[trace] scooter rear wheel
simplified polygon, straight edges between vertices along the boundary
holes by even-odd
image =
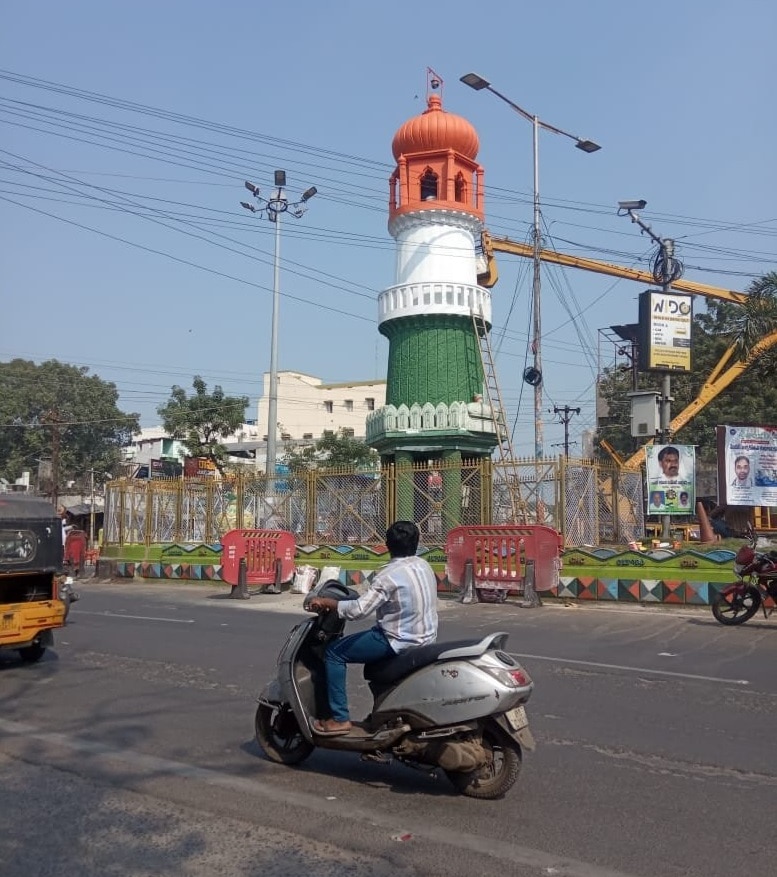
[[[713,615],[718,622],[727,626],[732,626],[744,623],[753,617],[761,606],[761,595],[755,586],[749,585],[743,594],[735,593],[727,595],[720,593],[715,597],[711,607]]]
[[[303,736],[296,718],[288,704],[270,704],[260,703],[257,709],[255,719],[255,735],[257,741],[269,759],[279,764],[292,765],[300,763],[312,753],[314,746]]]
[[[465,796],[485,800],[491,800],[503,797],[517,781],[521,766],[521,748],[516,742],[501,735],[498,739],[494,734],[486,730],[483,736],[483,744],[490,750],[492,758],[489,764],[478,770],[467,772],[446,771],[446,776],[459,793]]]

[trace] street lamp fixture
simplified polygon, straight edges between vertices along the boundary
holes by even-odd
[[[318,192],[315,187],[307,188],[298,201],[290,202],[285,194],[286,178],[286,170],[275,170],[274,175],[275,190],[270,198],[263,198],[258,187],[249,181],[245,181],[245,186],[258,202],[258,206],[245,202],[240,202],[242,207],[275,224],[275,238],[273,268],[273,299],[271,333],[270,382],[268,404],[268,424],[266,470],[268,495],[273,494],[277,460],[278,350],[278,336],[280,293],[280,231],[282,214],[287,212],[296,218],[301,218],[307,210],[307,203]]]
[[[541,310],[540,306],[541,288],[540,256],[542,240],[540,226],[539,167],[539,134],[540,128],[573,140],[577,148],[586,153],[592,153],[601,149],[600,145],[589,139],[579,137],[541,120],[536,114],[531,114],[495,89],[489,81],[474,72],[470,72],[460,77],[460,81],[476,91],[486,90],[490,91],[533,125],[533,169],[534,173],[533,188],[533,261],[534,265],[532,310],[533,318],[533,337],[532,341],[533,365],[524,372],[524,379],[534,387],[535,458],[544,458],[544,444],[542,414],[543,383],[541,353]]]

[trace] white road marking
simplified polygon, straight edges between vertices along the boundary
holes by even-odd
[[[516,653],[509,653],[514,657],[522,659],[553,662],[594,668],[627,672],[665,676],[700,681],[740,685],[751,685],[748,680],[717,677],[683,673],[663,670],[579,660],[558,657]]]
[[[131,615],[122,613],[115,613],[107,611],[103,612],[99,612],[79,611],[79,616],[86,615],[101,617],[138,620],[145,620],[159,622],[182,623],[188,624],[195,623],[195,619],[183,619],[162,617],[144,616]]]
[[[220,787],[243,795],[252,794],[275,803],[309,810],[331,817],[336,813],[355,824],[367,821],[371,828],[378,826],[392,833],[397,831],[396,815],[372,810],[366,815],[362,807],[343,801],[333,802],[317,794],[283,789],[272,782],[250,779],[130,750],[114,748],[105,744],[55,732],[43,732],[33,726],[0,718],[0,733],[57,746],[94,757],[106,757],[146,772],[151,778],[166,774],[196,781],[212,787]],[[624,872],[508,841],[446,828],[430,821],[412,826],[415,840],[427,839],[453,849],[457,848],[478,853],[546,873],[558,874],[562,877],[634,877]]]

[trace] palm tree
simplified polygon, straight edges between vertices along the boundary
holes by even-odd
[[[777,332],[777,272],[769,272],[751,283],[747,290],[747,298],[741,306],[741,314],[735,319],[733,337],[735,353],[737,358],[746,360],[759,355],[776,342],[777,337],[765,348],[756,349],[757,345],[769,336]]]

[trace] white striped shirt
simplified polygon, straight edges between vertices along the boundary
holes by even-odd
[[[416,556],[393,559],[375,575],[367,590],[358,600],[338,601],[338,614],[340,618],[351,620],[361,619],[375,611],[378,625],[382,629],[394,651],[398,653],[412,647],[432,643],[436,640],[438,623],[437,604],[437,583],[435,574],[428,562]]]

